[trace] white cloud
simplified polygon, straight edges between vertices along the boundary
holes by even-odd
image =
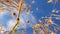
[[[8,21],[7,24],[7,29],[10,30],[15,26],[16,22],[15,20],[17,19],[12,19]],[[19,28],[17,29],[21,28],[25,28],[26,26],[26,24],[23,18],[21,17],[20,19]]]
[[[32,3],[35,3],[35,1],[32,1]]]
[[[10,13],[6,10],[2,10],[4,11],[0,11],[0,18],[4,16],[5,15],[9,15],[6,13]]]
[[[10,30],[14,27],[15,23],[15,20],[12,19],[8,21],[7,25],[7,29]]]
[[[53,12],[57,11],[55,10],[55,9],[51,11]]]
[[[1,17],[7,12],[0,12],[0,17]]]
[[[22,28],[26,28],[26,24],[23,18],[21,16],[20,21],[20,27]]]

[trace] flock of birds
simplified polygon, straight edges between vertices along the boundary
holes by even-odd
[[[60,15],[58,15],[59,12],[60,12],[60,10],[54,9],[52,10],[53,13],[57,13],[57,14],[52,14],[50,16],[41,17],[41,19],[39,20],[39,22],[36,24],[31,26],[32,29],[33,29],[33,34],[37,34],[38,32],[39,34],[56,34],[56,32],[60,31],[59,27],[60,28],[60,26],[55,23],[52,18],[55,18],[56,20],[60,20]],[[31,14],[31,12],[29,11],[29,9],[34,2],[34,0],[32,0],[32,3],[28,5],[26,5],[26,3],[23,0],[0,0],[0,11],[7,10],[10,12],[11,8],[15,8],[17,10],[18,14],[16,18],[16,23],[15,26],[12,29],[11,31],[5,31],[4,34],[7,34],[8,33],[8,34],[15,34],[16,31],[17,31],[18,25],[19,24],[19,20],[21,19],[19,17],[22,12],[23,11],[25,10],[27,14]],[[24,30],[21,30],[21,32],[18,33],[18,34],[26,34]],[[13,12],[13,13],[11,13],[11,16],[16,16],[16,13]],[[48,3],[53,2],[53,0],[48,0]],[[26,20],[26,23],[30,23],[30,21],[29,20]],[[0,26],[0,32],[2,31],[2,26]],[[60,0],[55,0],[56,2],[59,2]],[[51,25],[53,28],[52,29],[54,29],[54,30],[51,30]],[[12,7],[8,9],[8,7]],[[55,25],[55,26],[52,26],[52,25]],[[3,4],[4,6],[2,6]],[[37,9],[38,10],[38,8]],[[6,6],[6,7],[5,7]],[[27,7],[28,6],[28,7]],[[9,33],[8,33],[9,32]]]

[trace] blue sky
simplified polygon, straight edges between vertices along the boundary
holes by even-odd
[[[60,6],[60,2],[56,2],[56,4],[54,4],[54,1],[56,0],[51,1],[53,2],[48,2],[48,0],[34,0],[32,6],[31,5],[30,10],[31,14],[25,14],[27,13],[23,11],[20,16],[21,20],[21,23],[19,24],[21,24],[19,28],[18,27],[18,32],[20,29],[24,29],[25,27],[26,31],[25,29],[26,33],[27,34],[33,34],[33,28],[32,30],[31,26],[36,24],[39,20],[45,20],[43,19],[41,18],[47,16],[49,17],[53,14],[55,14],[59,15],[59,16],[54,17],[56,16],[53,16],[52,19],[59,27],[60,25],[60,20],[59,18],[59,20],[57,20],[54,18],[59,17],[60,18]],[[11,16],[11,12],[7,12],[7,10],[4,10],[4,12],[0,12],[0,25],[3,24],[3,26],[5,29],[6,30],[10,30],[7,28],[11,28],[10,29],[14,26],[15,23],[13,23],[15,20],[16,16],[14,17]],[[32,3],[32,0],[24,0],[28,6],[30,3]],[[28,23],[27,25],[26,20],[28,20],[29,18],[30,22],[29,25]],[[58,13],[52,12],[54,10],[57,9],[58,11]],[[12,9],[14,10],[10,10],[17,13],[16,10],[17,9]],[[60,34],[59,30],[56,34]],[[12,26],[10,26],[11,24],[12,22]],[[4,13],[4,14],[3,15],[3,13]]]

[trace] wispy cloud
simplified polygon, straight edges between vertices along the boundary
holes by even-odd
[[[8,21],[7,24],[7,30],[11,30],[14,26],[16,24],[14,19],[12,19]]]
[[[5,16],[3,15],[7,12],[0,12],[0,17]]]

